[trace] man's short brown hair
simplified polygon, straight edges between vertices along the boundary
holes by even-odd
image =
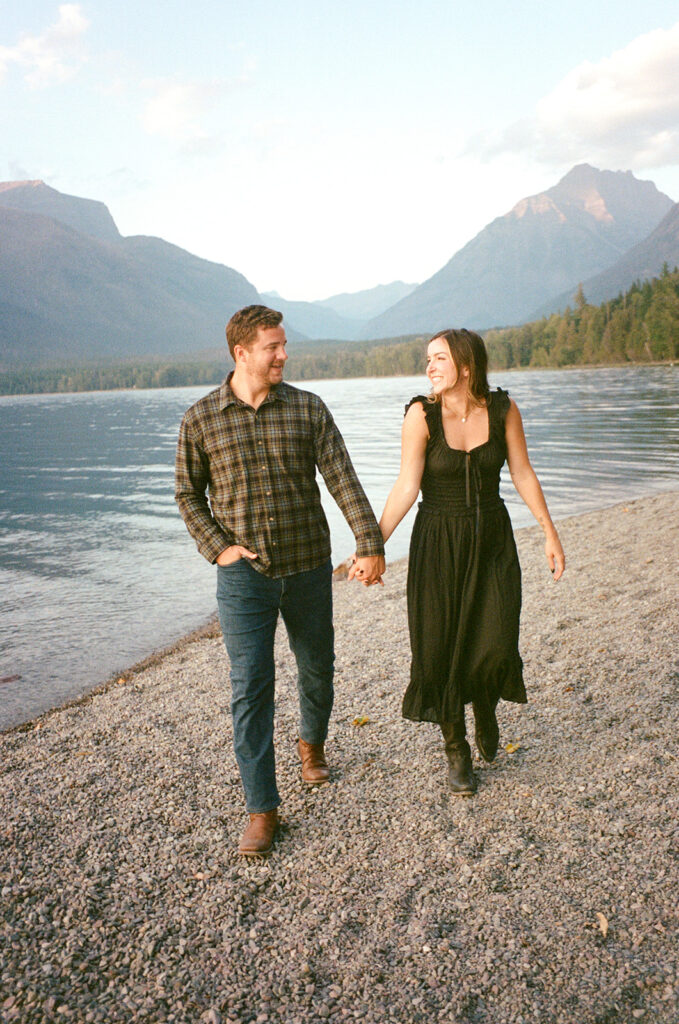
[[[230,354],[235,362],[235,346],[238,345],[249,349],[254,341],[260,328],[268,329],[278,327],[282,322],[283,314],[263,305],[249,305],[237,311],[230,319],[226,327],[226,338]]]

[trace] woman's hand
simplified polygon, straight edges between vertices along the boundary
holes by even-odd
[[[511,477],[517,491],[545,533],[545,552],[549,567],[555,581],[560,579],[565,569],[565,555],[557,532],[551,519],[540,483],[530,462],[520,413],[514,401],[510,399],[510,408],[505,419],[505,432],[507,448],[507,459]]]
[[[384,556],[364,556],[358,559],[354,553],[351,566],[348,573],[348,580],[357,579],[366,586],[377,584],[384,585],[382,576],[385,571],[385,561]]]
[[[224,549],[218,556],[216,560],[216,564],[222,566],[229,565],[243,558],[256,559],[258,555],[241,545],[233,545]]]
[[[561,578],[565,569],[565,555],[558,535],[555,530],[554,533],[549,533],[545,543],[545,554],[552,574],[555,582]]]

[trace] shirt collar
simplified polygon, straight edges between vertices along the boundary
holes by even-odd
[[[222,411],[230,405],[247,405],[234,394],[231,388],[230,384],[234,371],[231,371],[221,385],[219,389],[219,406]],[[283,381],[282,383],[271,386],[269,393],[262,403],[262,405],[266,405],[278,400],[287,401],[288,396],[286,390],[286,386]]]

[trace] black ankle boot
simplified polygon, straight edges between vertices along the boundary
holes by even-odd
[[[475,721],[475,739],[477,748],[483,759],[489,763],[493,761],[497,753],[499,741],[499,729],[495,712],[496,704],[485,699],[473,702],[473,710]]]
[[[477,784],[472,768],[471,753],[469,745],[464,737],[464,725],[461,730],[456,723],[440,723],[445,742],[445,751],[449,766],[448,771],[448,782],[451,792],[457,795],[472,795],[476,792]]]
[[[471,755],[469,744],[465,741],[453,747],[445,747],[449,765],[448,772],[448,784],[451,792],[457,795],[472,795],[476,792],[477,784],[472,768]]]

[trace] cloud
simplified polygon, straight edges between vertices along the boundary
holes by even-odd
[[[90,25],[79,4],[63,4],[58,9],[58,21],[38,36],[23,36],[14,47],[0,47],[0,78],[12,64],[22,70],[26,81],[34,89],[65,81],[74,76],[85,58],[82,48],[82,39]]]
[[[226,95],[248,80],[244,78],[238,79],[182,80],[178,78],[148,80],[142,81],[142,87],[149,95],[142,112],[142,125],[146,132],[180,144],[188,151],[201,151],[209,148],[213,141],[204,128],[205,119]]]
[[[629,45],[596,63],[584,62],[567,74],[552,91],[538,102],[533,116],[512,125],[492,139],[478,137],[471,142],[469,150],[485,157],[506,153],[530,153],[538,159],[551,164],[587,160],[606,166],[638,169],[670,165],[679,162],[679,27],[679,22],[670,29],[652,31],[633,40]]]
[[[10,159],[7,164],[9,171],[9,176],[7,180],[12,181],[19,181],[32,180],[34,176],[29,172],[23,164],[18,161]]]

